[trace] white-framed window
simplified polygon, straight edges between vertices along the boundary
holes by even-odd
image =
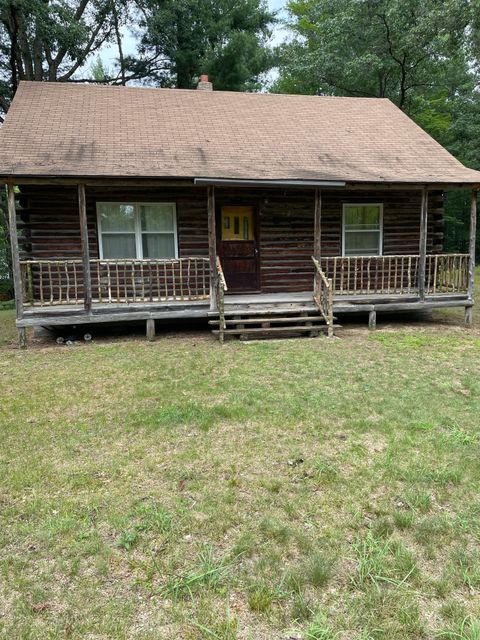
[[[373,256],[382,255],[383,235],[383,204],[375,203],[345,203],[343,206],[343,221],[342,256]]]
[[[100,259],[129,259],[177,258],[178,252],[176,214],[176,207],[174,203],[141,203],[97,202],[97,216]]]

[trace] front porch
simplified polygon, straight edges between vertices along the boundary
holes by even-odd
[[[238,208],[256,211],[257,222],[236,258],[224,249],[229,240],[222,237],[224,221],[219,213],[233,208],[231,202],[253,202],[253,196],[222,190],[218,198],[215,186],[185,187],[206,198],[204,208],[192,215],[192,196],[179,214],[178,246],[179,258],[103,258],[99,250],[101,235],[93,216],[97,202],[105,200],[105,191],[98,192],[92,187],[89,201],[85,185],[78,185],[79,243],[72,246],[74,256],[38,257],[18,250],[16,198],[12,184],[8,188],[18,324],[21,345],[25,340],[25,328],[33,326],[62,326],[146,320],[148,338],[153,338],[156,319],[207,318],[222,342],[226,335],[244,335],[286,329],[299,332],[325,331],[332,336],[337,316],[345,313],[368,312],[370,328],[375,328],[377,311],[415,311],[444,307],[464,307],[466,325],[472,322],[473,282],[476,212],[476,190],[472,191],[470,253],[441,253],[435,243],[435,233],[428,219],[429,204],[427,187],[405,195],[387,190],[382,197],[388,205],[372,205],[384,213],[385,219],[375,232],[380,255],[340,255],[329,247],[346,248],[341,236],[341,211],[354,202],[369,202],[374,199],[366,192],[312,189],[305,191],[291,190],[280,195],[277,189],[254,191],[257,206]],[[256,291],[237,291],[234,285],[235,265],[248,270],[250,256],[258,266]],[[415,231],[409,222],[402,237],[401,206],[413,217],[416,197],[421,208],[417,212],[419,225]],[[44,233],[36,216],[35,227],[30,219],[30,231],[40,248]],[[186,191],[178,189],[168,197],[178,203]],[[404,246],[413,248],[418,247],[418,253],[394,251]],[[228,272],[224,274],[224,254],[230,260]],[[148,196],[152,202],[163,199],[154,193]],[[437,212],[438,200],[432,199],[433,211]],[[188,254],[189,247],[195,247],[198,255]],[[322,210],[322,193],[326,208]],[[52,225],[60,218],[56,213]]]
[[[208,318],[212,324],[218,325],[219,314],[223,316],[222,334],[237,333],[232,325],[251,325],[252,330],[268,323],[281,329],[283,320],[294,320],[298,332],[302,324],[307,332],[313,318],[322,319],[321,305],[314,294],[315,279],[312,271],[312,287],[311,291],[274,293],[234,294],[221,287],[214,298],[216,307],[212,306],[211,284],[208,259],[192,257],[174,260],[90,260],[92,302],[90,312],[85,312],[83,265],[81,260],[22,260],[20,264],[23,290],[23,317],[17,321],[17,327],[77,325],[147,320],[149,337],[153,335],[155,320],[195,318]],[[369,326],[374,329],[376,313],[386,311],[416,311],[446,307],[463,307],[468,311],[474,303],[468,296],[469,254],[438,254],[426,256],[425,281],[421,287],[418,278],[419,256],[325,257],[318,262],[326,280],[327,289],[331,288],[332,316],[360,312],[369,313]],[[328,299],[324,310],[327,329],[329,321]],[[236,318],[243,318],[242,322],[232,322]]]

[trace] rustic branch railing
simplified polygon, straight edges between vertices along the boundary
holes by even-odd
[[[93,301],[97,303],[127,303],[209,299],[210,293],[209,259],[201,257],[188,257],[179,259],[131,260],[90,260]],[[318,262],[318,268],[328,280],[332,280],[332,292],[336,295],[418,295],[418,255],[323,257]],[[49,306],[69,304],[76,305],[83,303],[83,267],[81,259],[52,259],[48,260],[22,260],[21,266],[24,303],[28,305]],[[468,290],[468,254],[439,254],[426,256],[425,295],[452,294],[466,294]],[[222,271],[215,284],[215,290],[218,294],[218,283],[226,284]],[[217,259],[217,276],[219,264]]]
[[[90,260],[93,301],[103,303],[126,303],[183,300],[200,300],[209,298],[209,258],[197,257],[187,257],[176,259],[133,260],[129,259]],[[83,270],[82,259],[60,259],[58,260],[27,260],[20,262],[23,273],[24,297],[26,302],[34,305],[47,306],[66,304],[79,304],[83,302]]]
[[[332,279],[333,288],[336,295],[362,295],[379,294],[418,295],[418,279],[419,255],[396,255],[394,256],[361,256],[339,257],[323,257],[320,261],[320,267],[327,277]],[[425,280],[425,294],[454,293],[466,293],[468,285],[468,254],[439,254],[427,256]]]
[[[469,254],[439,254],[437,255],[427,255],[426,264],[426,283],[425,292],[428,294],[447,293],[466,293],[468,290],[468,280]]]
[[[224,332],[226,328],[225,317],[225,310],[224,306],[225,302],[225,293],[227,290],[227,286],[220,259],[217,255],[216,259],[217,277],[216,285],[217,305],[219,316],[219,340],[223,345],[224,339]]]
[[[319,262],[316,258],[312,257],[315,269],[314,286],[314,300],[327,326],[327,333],[328,337],[333,337],[333,284],[331,279],[326,277],[325,273],[323,272]]]

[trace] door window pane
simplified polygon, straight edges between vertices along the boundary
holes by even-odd
[[[105,259],[126,258],[136,258],[136,247],[135,234],[122,234],[118,233],[112,234],[102,234],[103,256]]]
[[[115,204],[99,203],[98,207],[100,218],[102,232],[119,232],[130,231],[134,232],[135,228],[135,207],[131,204]]]
[[[249,218],[246,216],[244,216],[244,240],[249,240]]]
[[[157,234],[149,233],[147,234],[142,234],[143,256],[145,258],[175,258],[175,249],[174,234]]]
[[[172,232],[174,229],[174,204],[142,204],[140,207],[140,214],[142,231],[157,232]]]
[[[253,216],[254,212],[253,207],[247,206],[238,206],[226,206],[222,207],[221,220],[221,241],[254,241]]]

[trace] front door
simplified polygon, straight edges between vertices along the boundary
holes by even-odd
[[[258,252],[256,239],[255,218],[254,206],[222,206],[220,218],[219,247],[219,253],[225,278],[229,292],[245,292],[258,290]]]

